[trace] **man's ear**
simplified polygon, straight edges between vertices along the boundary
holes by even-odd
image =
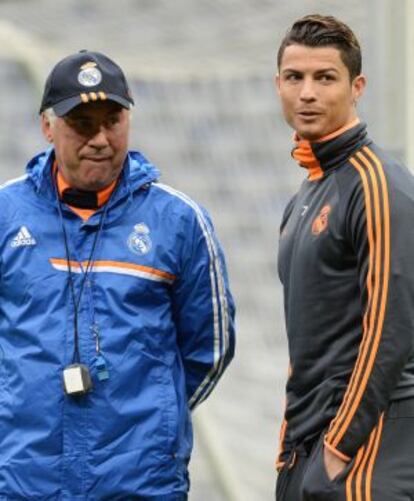
[[[362,74],[361,74],[356,77],[355,78],[352,83],[352,92],[354,104],[356,105],[358,100],[363,94],[366,84],[366,77]]]
[[[41,126],[42,132],[44,136],[49,143],[53,143],[53,135],[52,126],[53,128],[50,118],[44,113],[42,113],[41,118]]]

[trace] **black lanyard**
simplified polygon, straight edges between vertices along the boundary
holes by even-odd
[[[85,284],[89,274],[93,268],[95,260],[95,253],[101,235],[109,204],[109,199],[105,206],[100,218],[98,230],[95,235],[90,255],[87,261],[85,271],[83,271],[83,267],[81,262],[78,262],[83,275],[78,298],[76,297],[73,274],[70,254],[67,234],[64,222],[60,198],[57,195],[58,203],[58,207],[61,223],[66,255],[66,260],[68,268],[69,280],[69,288],[73,302],[74,312],[74,350],[72,359],[72,363],[80,363],[79,338],[78,322],[79,314],[79,308]]]

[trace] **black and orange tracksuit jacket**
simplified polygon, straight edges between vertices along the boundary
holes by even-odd
[[[290,357],[290,372],[286,389],[286,410],[281,432],[281,447],[278,461],[280,467],[295,447],[324,433],[326,446],[344,460],[349,460],[366,441],[391,401],[414,396],[414,179],[406,168],[390,158],[373,143],[367,135],[365,125],[356,121],[319,142],[298,141],[292,156],[310,172],[299,191],[286,208],[281,226],[278,268],[284,290],[286,322]]]

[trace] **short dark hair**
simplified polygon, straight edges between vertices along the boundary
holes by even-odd
[[[278,51],[277,60],[278,68],[280,69],[282,58],[286,47],[296,44],[311,47],[327,47],[331,46],[338,49],[342,60],[349,72],[351,81],[361,73],[362,65],[361,49],[358,40],[352,30],[344,23],[332,16],[325,16],[317,14],[312,14],[301,18],[294,22],[282,41]]]

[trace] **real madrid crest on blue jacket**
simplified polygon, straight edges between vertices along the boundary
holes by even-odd
[[[208,397],[234,353],[233,303],[229,290],[223,256],[207,213],[185,195],[157,182],[158,172],[141,154],[130,152],[116,190],[111,198],[92,266],[79,308],[79,349],[82,361],[92,374],[93,391],[79,398],[66,397],[62,388],[62,370],[70,363],[73,351],[73,303],[68,286],[70,270],[78,293],[82,282],[82,265],[89,257],[100,220],[100,209],[85,223],[64,205],[62,209],[72,260],[68,269],[55,189],[51,174],[54,151],[50,149],[29,162],[26,176],[4,186],[0,191],[1,264],[0,303],[0,499],[69,500],[185,499],[188,488],[187,465],[192,447],[191,410]],[[102,359],[96,360],[94,329],[99,329]]]
[[[128,239],[128,245],[131,251],[137,254],[143,255],[148,253],[151,249],[152,245],[149,227],[144,223],[140,223],[135,225],[133,231]]]

